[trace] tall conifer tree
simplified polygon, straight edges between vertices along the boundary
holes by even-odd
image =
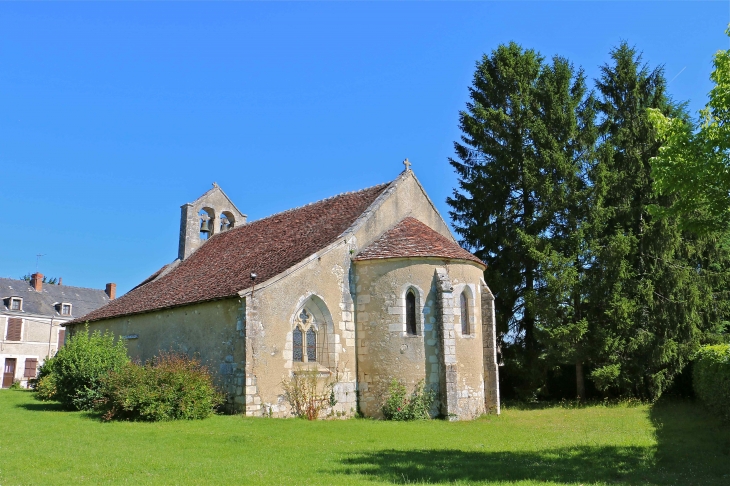
[[[597,200],[593,209],[592,246],[596,251],[589,276],[589,298],[588,319],[597,336],[598,347],[594,349],[592,377],[600,389],[651,399],[658,397],[671,383],[701,341],[704,332],[716,325],[723,311],[712,298],[715,283],[706,270],[711,261],[726,258],[722,249],[712,241],[699,239],[683,232],[674,218],[654,219],[649,212],[650,206],[667,207],[672,203],[666,196],[656,196],[652,182],[650,159],[658,154],[659,144],[655,131],[649,123],[647,109],[652,108],[668,116],[686,117],[682,107],[672,103],[666,94],[666,82],[661,68],[650,70],[633,48],[624,43],[611,52],[612,63],[603,66],[596,84],[600,94],[599,109],[601,137],[599,162],[594,177]]]
[[[449,159],[459,178],[459,187],[448,201],[452,208],[451,215],[463,243],[487,263],[486,279],[495,294],[499,333],[503,336],[502,348],[513,375],[520,377],[519,387],[524,394],[535,393],[544,382],[545,352],[555,349],[546,343],[572,341],[577,345],[584,335],[584,321],[574,307],[584,299],[575,286],[581,275],[582,227],[586,218],[584,210],[591,189],[586,177],[590,170],[594,134],[593,125],[593,98],[587,94],[583,71],[577,71],[564,59],[555,56],[548,64],[539,53],[511,43],[499,47],[477,64],[467,110],[460,113],[461,141],[454,144],[458,159]],[[564,345],[561,352],[575,358],[575,346],[567,351]]]

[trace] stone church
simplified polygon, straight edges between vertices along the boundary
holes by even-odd
[[[298,371],[317,370],[318,379],[333,382],[336,404],[329,412],[348,417],[358,412],[370,417],[382,417],[381,408],[391,379],[399,379],[411,389],[421,380],[437,393],[433,413],[452,419],[472,419],[486,412],[499,413],[498,374],[496,355],[493,296],[483,279],[484,263],[459,246],[406,161],[406,169],[392,182],[336,196],[250,222],[217,185],[195,201],[182,206],[178,259],[154,273],[125,295],[71,323],[71,331],[88,323],[90,330],[109,330],[127,340],[129,355],[145,361],[164,349],[196,354],[215,372],[232,408],[250,415],[290,416],[291,410],[283,395],[282,383]]]

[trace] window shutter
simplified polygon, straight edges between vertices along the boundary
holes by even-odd
[[[60,329],[58,335],[58,340],[57,347],[59,348],[63,346],[65,341],[65,329]]]
[[[22,325],[22,318],[8,318],[6,340],[11,341],[21,341]]]
[[[37,373],[37,362],[38,362],[37,358],[25,358],[25,366],[24,377],[29,378],[35,378]]]

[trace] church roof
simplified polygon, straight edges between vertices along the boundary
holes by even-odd
[[[337,240],[368,208],[389,185],[383,184],[366,189],[339,195],[261,219],[213,236],[188,257],[168,272],[158,271],[145,282],[107,305],[71,322],[78,323],[146,312],[200,302],[235,296],[240,291],[252,286],[251,272],[258,274],[256,281],[262,283],[286,270]]]
[[[358,261],[397,258],[432,257],[453,260],[465,260],[474,262],[484,266],[481,260],[449,239],[413,217],[407,217],[368,246],[360,251],[353,260]]]

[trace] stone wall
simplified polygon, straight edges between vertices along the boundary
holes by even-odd
[[[455,313],[452,278],[462,288],[467,285],[477,289],[483,271],[475,265],[466,263],[446,265],[443,261],[416,258],[357,262],[355,278],[357,295],[356,310],[356,327],[358,339],[358,375],[361,411],[367,416],[382,417],[381,407],[392,379],[401,380],[411,391],[420,380],[437,393],[438,401],[433,412],[453,418],[466,419],[475,417],[484,413],[484,405],[481,327],[475,325],[473,334],[464,337],[454,329]],[[411,289],[415,290],[417,333],[411,336],[406,329],[405,295]],[[480,322],[481,309],[472,298],[470,306],[475,322]]]
[[[483,279],[480,282],[482,297],[481,303],[482,309],[482,328],[484,363],[485,391],[485,407],[488,413],[493,413],[500,414],[499,378],[498,373],[496,333],[496,326],[494,302],[494,296]]]
[[[246,387],[244,398],[246,414],[253,416],[262,415],[284,417],[291,415],[290,405],[284,400],[282,383],[298,371],[317,370],[320,376],[320,390],[332,381],[337,405],[324,413],[347,418],[356,413],[356,400],[355,369],[356,365],[353,305],[346,269],[350,262],[349,246],[343,241],[311,257],[306,261],[245,294],[246,303],[245,333],[247,342],[246,351]],[[292,336],[297,317],[304,307],[315,313],[318,329],[317,363],[298,363],[293,361]]]
[[[109,330],[126,341],[128,353],[132,359],[144,362],[163,351],[179,351],[198,358],[212,370],[218,385],[228,394],[231,404],[234,397],[243,393],[243,374],[245,367],[245,341],[242,335],[237,329],[237,322],[240,318],[240,310],[245,301],[238,298],[231,298],[217,301],[207,302],[148,313],[111,319],[89,323],[89,332],[99,330],[103,332]],[[83,326],[76,325],[74,330],[82,330]]]

